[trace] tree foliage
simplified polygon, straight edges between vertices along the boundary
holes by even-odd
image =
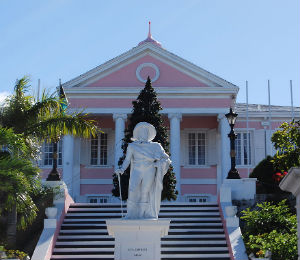
[[[0,147],[3,147],[0,151],[0,214],[2,217],[6,217],[7,235],[7,243],[10,248],[14,247],[16,239],[15,234],[17,229],[24,229],[33,222],[37,214],[37,208],[31,197],[40,189],[40,183],[38,179],[39,168],[32,164],[30,151],[24,141],[23,134],[16,134],[10,129],[2,128],[0,125]]]
[[[162,115],[159,113],[162,109],[160,102],[157,99],[157,95],[153,87],[152,87],[150,78],[148,77],[145,87],[141,91],[138,96],[136,100],[132,102],[133,106],[132,113],[129,118],[129,123],[125,131],[125,137],[123,140],[122,148],[124,153],[123,157],[118,161],[120,166],[124,161],[128,145],[128,144],[132,142],[131,139],[133,135],[133,131],[136,125],[140,122],[147,122],[153,125],[157,132],[155,139],[153,141],[161,144],[168,155],[169,153],[169,145],[167,131],[163,121]],[[162,200],[166,199],[169,200],[175,200],[177,196],[177,191],[175,190],[176,184],[176,178],[171,165],[163,180]],[[128,196],[128,188],[130,173],[129,167],[121,177],[122,198],[126,200]],[[119,188],[118,179],[115,173],[113,179],[114,184],[114,188],[112,192],[114,196],[119,197]]]
[[[16,230],[15,226],[17,221],[19,228],[24,228],[33,221],[36,215],[37,208],[32,199],[32,197],[39,188],[38,168],[32,164],[32,159],[37,159],[39,154],[41,142],[47,140],[50,142],[57,142],[62,135],[71,134],[75,136],[84,137],[88,137],[97,135],[98,129],[93,120],[88,120],[87,115],[80,112],[67,115],[61,105],[62,99],[55,94],[49,95],[44,91],[42,95],[41,100],[37,100],[32,96],[28,94],[30,87],[28,77],[24,77],[17,81],[14,89],[14,93],[6,99],[4,106],[0,109],[0,146],[8,148],[8,152],[2,152],[0,160],[0,179],[1,183],[0,194],[0,210],[7,213],[8,223],[7,230],[10,247],[15,243]]]
[[[259,257],[264,256],[267,250],[271,251],[273,260],[297,260],[297,222],[296,215],[292,214],[284,199],[276,205],[266,202],[257,205],[257,209],[251,211],[249,208],[243,211],[241,219],[245,221],[245,225],[243,229],[243,236],[248,253],[248,254],[252,253]]]
[[[272,193],[276,191],[280,190],[277,183],[274,182],[274,175],[276,172],[273,161],[273,157],[269,156],[267,156],[267,157],[257,164],[255,168],[253,170],[250,175],[251,178],[257,178],[258,181],[260,186],[258,187],[257,188],[257,194],[258,192],[267,193]]]
[[[44,91],[40,100],[37,100],[32,96],[28,94],[30,87],[28,77],[25,76],[17,81],[14,89],[14,93],[6,99],[4,106],[0,112],[0,125],[6,128],[10,128],[17,134],[23,134],[25,143],[32,153],[32,158],[38,154],[40,142],[46,140],[50,141],[50,142],[58,140],[60,136],[70,134],[76,136],[88,138],[97,134],[98,130],[94,121],[89,119],[85,113],[79,112],[71,114],[67,114],[62,111],[60,98],[54,93],[51,95]]]
[[[280,129],[273,134],[271,139],[277,152],[274,158],[274,164],[276,168],[282,172],[287,171],[292,167],[300,166],[300,121],[293,121],[289,123],[285,121],[280,127]]]

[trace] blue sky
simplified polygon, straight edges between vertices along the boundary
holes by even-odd
[[[271,81],[271,104],[276,105],[290,105],[289,79],[293,80],[294,104],[300,107],[300,5],[298,0],[197,0],[163,0],[144,1],[132,0],[125,1],[83,0],[23,0],[0,1],[0,97],[12,91],[16,79],[30,74],[34,90],[40,77],[42,87],[54,90],[60,77],[63,83],[134,47],[147,36],[148,21],[151,20],[153,37],[162,43],[164,48],[197,65],[239,86],[240,90],[237,101],[245,103],[245,81],[249,80],[249,103],[267,104],[267,79]]]

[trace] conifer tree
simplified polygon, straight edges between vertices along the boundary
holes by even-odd
[[[128,145],[128,144],[132,142],[131,139],[133,135],[133,130],[136,125],[140,122],[147,122],[153,125],[157,132],[155,139],[153,141],[161,144],[167,154],[169,154],[169,144],[168,139],[167,130],[163,123],[162,115],[158,112],[162,110],[160,103],[157,99],[157,95],[151,84],[150,78],[148,77],[144,88],[139,94],[136,100],[132,102],[133,106],[132,113],[129,118],[129,122],[128,126],[125,130],[125,135],[122,146],[123,152],[123,157],[121,157],[118,164],[122,166],[123,160],[124,161]],[[176,179],[173,170],[172,166],[170,166],[163,180],[162,200],[176,200],[177,194],[179,193],[175,190],[176,184]],[[128,189],[130,174],[130,165],[121,177],[121,181],[122,199],[125,200],[128,198]],[[119,197],[119,188],[118,177],[115,173],[113,176],[113,181],[114,187],[112,191],[114,196]]]

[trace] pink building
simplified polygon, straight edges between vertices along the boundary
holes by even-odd
[[[141,42],[137,46],[115,58],[63,84],[69,103],[69,110],[74,111],[82,108],[98,121],[103,133],[95,139],[87,140],[66,136],[59,145],[59,164],[63,179],[67,185],[71,194],[76,202],[112,202],[117,199],[111,196],[112,184],[112,177],[117,161],[122,154],[121,145],[127,118],[132,109],[132,101],[136,99],[140,90],[144,87],[148,74],[152,80],[152,85],[158,93],[158,98],[162,104],[165,123],[169,130],[172,160],[177,179],[178,201],[202,202],[207,201],[216,201],[218,192],[230,169],[229,142],[228,134],[230,130],[227,120],[224,115],[229,112],[229,106],[235,106],[235,111],[239,114],[235,128],[237,135],[236,148],[237,154],[236,161],[241,177],[247,178],[250,171],[268,154],[274,153],[270,140],[271,133],[283,122],[291,119],[290,107],[271,106],[271,128],[269,122],[269,111],[267,106],[259,105],[249,105],[249,111],[248,130],[246,126],[246,104],[235,104],[239,88],[227,81],[201,68],[166,50],[149,35],[147,39]],[[43,177],[47,177],[52,165],[52,151],[50,145],[45,145],[41,165],[43,172]]]

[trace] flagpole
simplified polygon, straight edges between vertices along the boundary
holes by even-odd
[[[271,150],[272,152],[271,145],[271,139],[270,141],[272,128],[271,119],[271,106],[270,91],[270,80],[268,80],[268,98],[269,114],[269,137],[268,135],[269,142],[269,146],[270,150],[269,151],[269,155],[271,155]]]
[[[248,152],[247,157],[248,157],[247,164],[247,175],[248,173],[247,177],[249,177],[250,170],[249,166],[250,168],[250,154],[251,152],[250,147],[249,124],[248,120],[249,122],[248,103],[248,81],[246,81],[246,121],[247,137],[247,154]]]
[[[290,80],[290,86],[291,100],[291,106],[292,120],[294,120],[294,113],[293,98],[293,91],[292,80]]]
[[[37,100],[39,103],[40,91],[40,79],[38,79],[38,83],[37,92]]]

